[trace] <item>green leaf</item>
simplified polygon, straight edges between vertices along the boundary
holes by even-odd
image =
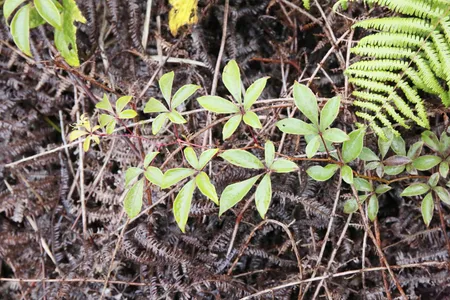
[[[164,125],[167,119],[167,113],[164,113],[160,114],[153,120],[152,125],[152,134],[155,135],[159,132]]]
[[[434,211],[434,203],[433,198],[431,193],[428,193],[424,198],[422,201],[421,207],[422,215],[424,222],[426,225],[428,227],[432,219]]]
[[[173,71],[163,74],[159,80],[159,86],[162,94],[167,103],[170,107],[171,98],[172,88],[174,77],[174,72]]]
[[[201,172],[195,177],[196,183],[201,193],[210,199],[216,204],[219,205],[218,197],[216,191],[215,186],[210,182],[210,178],[208,176],[205,172]]]
[[[75,67],[79,67],[78,51],[76,41],[76,28],[73,23],[76,21],[82,23],[86,23],[86,19],[83,17],[74,0],[62,0],[63,7],[61,15],[62,23],[61,29],[55,28],[54,38],[56,47],[68,64]]]
[[[306,86],[295,82],[293,90],[294,100],[297,107],[314,125],[318,126],[318,118],[319,110],[316,98],[312,91]]]
[[[337,143],[341,143],[345,141],[349,140],[349,136],[343,131],[337,128],[330,128],[323,132],[323,138],[331,142]]]
[[[90,147],[91,139],[92,139],[91,136],[88,136],[83,143],[83,148],[84,152],[87,152],[88,151]]]
[[[187,122],[187,121],[178,111],[174,110],[167,114],[167,116],[173,124],[183,124]]]
[[[231,113],[236,113],[240,112],[240,110],[238,106],[230,101],[227,100],[221,97],[215,96],[205,96],[197,98],[197,100],[202,107],[207,110],[216,113],[224,113],[222,114]]]
[[[274,161],[270,168],[273,171],[277,173],[287,173],[292,172],[298,169],[298,165],[293,162],[286,159],[276,159],[278,160]]]
[[[439,172],[443,178],[447,178],[447,176],[449,172],[449,165],[447,161],[444,161],[440,163],[439,168]]]
[[[320,141],[320,136],[316,135],[314,138],[309,141],[306,147],[305,151],[308,158],[312,158],[317,152],[318,148],[319,150],[321,139]]]
[[[228,162],[234,165],[245,168],[258,169],[264,169],[264,166],[262,162],[254,155],[247,151],[242,150],[238,149],[230,149],[232,150],[227,150],[221,154],[219,156]]]
[[[361,178],[354,178],[354,184],[355,188],[357,191],[370,192],[374,189],[373,188],[370,182],[365,179]]]
[[[224,68],[222,76],[222,79],[224,84],[227,89],[238,103],[242,103],[241,88],[241,84],[240,71],[238,66],[235,60],[230,60]]]
[[[128,186],[131,182],[134,179],[144,172],[145,171],[141,169],[136,167],[131,167],[129,168],[128,168],[125,174],[125,186]]]
[[[99,125],[102,127],[104,127],[116,119],[113,116],[105,114],[100,114],[99,119]]]
[[[199,89],[200,89],[200,86],[191,84],[187,84],[187,85],[182,86],[174,95],[171,101],[171,108],[173,109],[177,107],[190,97]]]
[[[359,156],[360,159],[364,161],[380,161],[379,157],[370,149],[364,146]]]
[[[144,159],[144,168],[147,168],[154,159],[160,152],[151,152],[147,154]]]
[[[342,151],[342,156],[345,163],[348,163],[352,161],[357,158],[360,154],[362,150],[363,146],[363,140],[365,133],[365,128],[360,128],[360,129],[353,131],[349,134],[349,140],[344,142],[343,144]]]
[[[206,165],[213,157],[219,150],[220,149],[209,149],[201,153],[199,160],[198,168],[199,170],[203,169]]]
[[[219,217],[225,212],[236,204],[243,199],[250,190],[261,175],[258,175],[244,181],[232,184],[227,186],[222,193],[219,203],[220,203]]]
[[[116,121],[114,118],[106,127],[106,132],[107,134],[111,134],[113,133],[116,126]]]
[[[258,186],[255,193],[255,201],[257,209],[262,219],[263,218],[264,219],[270,205],[271,200],[272,196],[272,188],[270,176],[269,174],[266,174],[261,181]]]
[[[430,188],[427,184],[421,183],[414,183],[416,184],[412,184],[405,189],[400,195],[400,196],[405,197],[410,197],[424,194],[430,190]]]
[[[406,156],[406,148],[404,139],[400,136],[394,136],[391,146],[392,150],[398,155],[402,156]]]
[[[358,209],[359,208],[357,200],[354,198],[349,198],[344,204],[344,213],[348,214],[355,213]]]
[[[439,146],[440,144],[438,139],[435,133],[431,131],[426,131],[421,134],[421,138],[424,143],[431,149],[436,152],[438,152],[440,148]]]
[[[243,121],[248,125],[256,129],[258,129],[262,128],[258,115],[255,113],[251,111],[247,111],[244,115],[243,117]]]
[[[385,174],[393,176],[397,175],[401,173],[405,170],[405,166],[404,165],[402,166],[385,166],[384,169]]]
[[[328,100],[327,102],[322,109],[320,115],[320,128],[321,132],[324,132],[333,122],[336,118],[339,112],[340,102],[340,98],[341,97],[337,96]]]
[[[335,173],[339,166],[335,164],[328,164],[325,168],[321,166],[313,166],[309,168],[308,167],[307,173],[310,177],[317,181],[325,181],[331,178]]]
[[[36,8],[37,7],[31,7],[30,10],[30,29],[32,29],[42,25],[46,23],[46,22],[38,12]]]
[[[407,155],[409,158],[414,159],[420,156],[420,154],[422,151],[423,146],[423,142],[421,141],[414,143],[409,149]]]
[[[169,187],[194,174],[195,170],[187,168],[175,168],[167,171],[165,173],[163,177],[162,188],[164,189]]]
[[[268,140],[265,144],[265,162],[267,167],[270,167],[272,164],[274,160],[275,156],[275,148],[273,142],[272,142]]]
[[[291,134],[302,135],[316,134],[319,132],[318,131],[314,126],[310,124],[294,118],[287,118],[277,122],[276,125],[279,129],[281,131],[285,133]]]
[[[260,96],[266,85],[267,81],[270,77],[264,77],[255,81],[246,91],[244,98],[244,109],[247,111],[257,100]]]
[[[381,184],[376,187],[375,192],[376,194],[380,195],[387,192],[388,191],[392,189],[393,188],[388,185],[384,184]]]
[[[186,159],[191,166],[195,169],[198,169],[199,163],[197,156],[193,148],[191,147],[186,147],[184,150],[184,154]]]
[[[343,180],[348,184],[352,184],[353,182],[353,173],[352,169],[348,165],[344,165],[341,169],[341,175]]]
[[[103,94],[103,97],[101,101],[97,103],[95,107],[99,109],[102,109],[108,111],[112,113],[114,113],[112,106],[107,95],[105,94]]]
[[[440,157],[432,155],[424,155],[426,156],[421,156],[413,160],[413,166],[418,170],[423,171],[428,170],[434,167],[439,164],[442,160]]]
[[[239,115],[234,116],[227,121],[224,126],[223,129],[222,134],[223,132],[223,139],[225,140],[227,139],[234,133],[241,122],[242,120],[242,115],[239,114]]]
[[[34,0],[34,4],[37,10],[42,17],[44,19],[51,25],[56,28],[61,28],[62,24],[60,13],[55,5],[52,0]]]
[[[443,187],[439,186],[438,186],[434,188],[434,191],[441,201],[442,201],[448,205],[450,205],[450,194],[448,190]]]
[[[28,4],[19,9],[19,10],[14,16],[11,23],[11,32],[14,42],[20,50],[29,56],[33,56],[31,54],[29,39],[30,39],[29,34],[30,26],[29,22],[30,10],[30,4]]]
[[[382,162],[377,161],[373,161],[371,162],[367,164],[366,163],[365,170],[373,170],[379,167],[379,166],[383,167],[381,163]]]
[[[148,181],[160,187],[162,186],[163,180],[163,175],[162,171],[158,168],[153,166],[149,166],[144,173],[144,175]]]
[[[119,115],[120,114],[126,105],[131,101],[132,97],[133,96],[122,96],[124,97],[120,97],[116,102],[116,111]]]
[[[379,207],[378,199],[376,195],[372,195],[369,200],[368,207],[368,216],[371,221],[374,221],[376,218],[378,213]]]
[[[142,208],[143,199],[144,181],[141,179],[133,185],[126,195],[124,201],[124,209],[129,218],[131,219],[137,216],[140,212]]]
[[[80,137],[84,136],[88,134],[88,132],[81,130],[73,130],[69,135],[69,141],[71,142],[79,138]]]
[[[196,187],[194,179],[192,179],[182,188],[176,197],[173,206],[173,211],[175,219],[179,227],[184,234],[185,232],[185,228],[188,218],[192,199],[195,188]]]
[[[432,174],[429,179],[428,181],[428,185],[433,188],[437,186],[437,185],[439,181],[440,175],[437,171],[437,173]]]
[[[6,23],[7,22],[9,17],[15,10],[17,8],[26,0],[6,0],[4,3],[3,8],[3,12]]]
[[[383,138],[381,135],[378,139],[378,146],[382,159],[386,155],[390,148],[392,144],[394,135],[392,131],[393,130],[391,130],[387,128],[382,128],[383,132],[386,138],[387,139],[383,139]]]
[[[137,116],[137,112],[135,110],[131,109],[127,109],[119,113],[118,115],[120,119],[131,119]]]
[[[144,107],[144,113],[151,113],[168,112],[168,110],[161,102],[156,99],[152,97],[151,97]]]

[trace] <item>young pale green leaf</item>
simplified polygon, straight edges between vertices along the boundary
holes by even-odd
[[[107,114],[100,114],[99,119],[98,117],[100,127],[104,127],[116,119],[112,116]]]
[[[333,122],[336,118],[339,112],[340,102],[340,98],[341,97],[337,96],[328,100],[321,111],[320,116],[320,128],[321,132],[324,132]]]
[[[89,137],[86,137],[83,143],[83,148],[84,152],[87,152],[89,150],[91,141],[92,140],[91,136],[87,136]]]
[[[122,96],[124,97],[120,97],[116,102],[116,111],[119,115],[120,114],[126,105],[131,101],[132,97],[133,96]]]
[[[236,115],[229,119],[225,124],[222,131],[223,137],[224,140],[228,139],[234,133],[241,122],[242,120],[242,115],[238,114],[240,115]]]
[[[169,187],[190,176],[194,174],[195,170],[187,168],[176,168],[166,171],[163,177],[162,188],[164,189]]]
[[[134,179],[138,177],[138,176],[144,172],[145,171],[141,169],[136,167],[131,167],[129,168],[128,168],[125,174],[125,186],[128,186],[133,180]]]
[[[158,168],[153,166],[149,166],[144,173],[144,175],[149,182],[160,187],[162,186],[163,179],[163,175],[162,171]]]
[[[420,154],[422,151],[423,146],[423,142],[421,141],[414,143],[409,149],[407,155],[409,158],[414,159],[420,156]]]
[[[106,134],[112,134],[114,132],[116,125],[116,120],[114,119],[109,123],[107,124],[106,129]]]
[[[265,162],[267,167],[270,167],[272,164],[274,160],[275,156],[275,148],[273,142],[272,142],[268,140],[265,144]]]
[[[302,135],[317,134],[318,132],[317,128],[310,124],[294,118],[287,118],[277,122],[276,125],[279,129],[281,131],[285,133],[291,134]]]
[[[323,138],[331,142],[337,143],[341,143],[345,141],[349,140],[349,136],[343,131],[337,128],[332,128],[325,130],[323,133]]]
[[[435,133],[431,131],[426,131],[421,134],[421,138],[424,143],[431,149],[436,152],[438,152],[440,148],[439,146],[440,144],[438,139]]]
[[[187,84],[187,85],[182,86],[174,95],[171,101],[171,108],[173,109],[177,107],[185,101],[190,97],[199,89],[200,89],[200,86],[191,84]]]
[[[262,127],[261,123],[257,114],[251,111],[247,111],[244,115],[243,117],[243,121],[248,125],[256,129],[258,129],[262,128]]]
[[[215,96],[205,96],[197,98],[197,100],[202,107],[209,111],[216,113],[224,113],[222,114],[231,113],[236,113],[240,112],[239,107],[235,104],[221,97]]]
[[[261,181],[258,186],[255,193],[255,201],[257,209],[262,219],[263,218],[264,219],[270,205],[271,200],[272,196],[272,188],[270,176],[269,174],[266,174]]]
[[[440,174],[437,172],[433,174],[432,174],[429,179],[428,181],[428,185],[432,188],[436,187],[438,183],[440,178]]]
[[[229,209],[231,208],[245,197],[245,196],[250,190],[261,175],[258,175],[244,181],[232,184],[227,186],[222,193],[219,203],[220,203],[219,216],[220,216]]]
[[[105,94],[103,94],[103,97],[101,101],[96,104],[96,108],[101,109],[108,111],[112,113],[114,113],[112,106],[107,95]]]
[[[147,154],[144,159],[144,168],[147,168],[154,159],[159,153],[160,152],[151,152]]]
[[[325,181],[331,178],[335,173],[339,166],[335,164],[329,164],[325,167],[319,166],[313,166],[309,168],[308,167],[307,173],[310,177],[317,181]]]
[[[384,166],[384,170],[385,174],[393,176],[397,175],[401,173],[405,170],[405,166],[404,165],[402,166]]]
[[[392,189],[393,188],[388,185],[384,184],[381,184],[376,187],[375,192],[376,194],[380,195],[387,192],[388,191]]]
[[[230,93],[238,103],[242,103],[241,88],[241,82],[240,71],[238,66],[235,60],[230,60],[224,68],[222,76],[222,79],[225,86]]]
[[[131,119],[137,116],[137,112],[135,110],[131,109],[127,109],[119,113],[118,116],[121,119]]]
[[[357,200],[354,198],[349,198],[344,204],[344,213],[348,214],[355,213],[358,209],[359,208]]]
[[[378,148],[382,158],[386,155],[390,148],[392,144],[394,135],[392,131],[393,130],[391,130],[387,128],[383,128],[383,132],[386,138],[384,140],[382,136],[379,136],[378,141]]]
[[[264,77],[255,81],[246,91],[244,98],[244,109],[247,110],[255,103],[260,96],[266,85],[267,81],[270,77]]]
[[[370,149],[364,146],[359,156],[360,159],[364,161],[380,161],[380,160],[376,154]]]
[[[6,0],[4,3],[3,8],[3,12],[6,23],[7,22],[9,17],[15,10],[17,8],[26,0]]]
[[[434,210],[434,203],[433,198],[431,193],[428,193],[424,198],[422,201],[421,206],[422,215],[424,222],[428,228],[428,226],[429,226],[433,216]]]
[[[354,183],[353,181],[356,190],[358,191],[369,192],[373,191],[373,188],[370,182],[365,179],[356,177],[358,178],[354,178]]]
[[[352,184],[353,182],[353,173],[352,169],[348,165],[344,165],[341,169],[341,175],[343,180],[348,184]]]
[[[31,53],[29,39],[29,34],[30,26],[29,22],[30,8],[30,4],[28,4],[19,9],[19,10],[15,15],[12,20],[11,25],[11,32],[14,42],[20,50],[29,56],[31,56]]]
[[[394,136],[391,146],[392,149],[397,155],[402,156],[406,156],[406,148],[404,139],[399,135],[400,136]]]
[[[184,154],[186,159],[191,166],[195,169],[198,169],[199,163],[197,156],[193,148],[191,147],[186,147],[184,150]]]
[[[436,194],[439,198],[439,199],[448,205],[450,205],[450,194],[448,190],[443,187],[439,186],[438,186],[433,189]]]
[[[79,138],[80,137],[84,136],[88,134],[88,132],[81,130],[73,130],[69,135],[69,141],[71,142]]]
[[[124,209],[129,218],[131,219],[137,216],[140,212],[142,208],[143,199],[144,183],[143,179],[141,179],[133,185],[126,195],[124,201]]]
[[[203,169],[206,165],[214,156],[219,150],[220,149],[209,149],[201,153],[199,160],[198,168],[199,170]]]
[[[188,218],[192,199],[196,185],[194,179],[192,179],[181,189],[176,198],[173,205],[173,211],[175,219],[179,227],[184,234],[185,232],[185,228]]]
[[[293,162],[286,159],[277,159],[277,160],[273,162],[273,163],[270,167],[271,170],[277,173],[287,173],[292,172],[298,169],[298,166]]]
[[[232,150],[227,150],[221,154],[219,156],[228,162],[234,165],[245,168],[258,169],[264,169],[264,165],[263,164],[256,156],[247,151],[238,149],[230,149]]]
[[[173,124],[183,124],[187,122],[187,121],[178,111],[174,110],[167,114],[167,116]]]
[[[378,199],[376,195],[372,195],[369,200],[368,207],[368,216],[371,221],[374,221],[376,218],[378,213],[379,207]]]
[[[219,204],[218,198],[215,187],[210,181],[210,179],[208,176],[205,172],[200,172],[195,178],[197,186],[202,194],[209,198],[210,199],[219,206]]]
[[[442,160],[440,157],[432,155],[424,155],[426,156],[421,156],[413,160],[413,166],[418,170],[423,171],[428,170],[434,167],[439,164]]]
[[[37,10],[42,17],[44,19],[51,25],[56,28],[61,28],[62,24],[62,22],[60,14],[57,8],[53,2],[52,0],[34,0],[34,4]]]
[[[308,158],[312,158],[317,152],[318,148],[319,150],[321,139],[320,141],[320,136],[316,135],[308,143],[305,150],[306,154]]]
[[[164,125],[167,119],[167,113],[164,113],[160,114],[153,120],[152,125],[152,134],[155,135],[159,132]]]
[[[443,178],[447,178],[447,176],[449,172],[449,163],[446,161],[444,161],[440,163],[439,168],[439,172]]]
[[[430,188],[427,184],[421,183],[414,183],[416,184],[412,184],[405,189],[400,195],[400,196],[405,197],[410,197],[420,195],[427,193],[430,189]]]
[[[172,89],[174,77],[174,72],[172,71],[161,76],[159,80],[159,86],[162,94],[167,103],[170,107]]]
[[[352,161],[358,157],[362,151],[365,132],[365,128],[360,128],[360,129],[353,131],[349,134],[349,140],[344,142],[343,144],[342,151],[342,156],[345,163],[348,163]]]
[[[144,107],[144,113],[151,113],[168,112],[168,110],[161,102],[156,99],[152,97],[151,97]]]
[[[295,82],[293,90],[294,100],[297,107],[314,125],[318,126],[318,120],[319,110],[316,97],[310,89],[306,86]]]

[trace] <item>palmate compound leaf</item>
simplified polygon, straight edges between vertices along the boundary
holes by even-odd
[[[167,116],[172,123],[177,124],[183,124],[187,122],[187,121],[178,111],[174,110],[168,113],[167,112]]]
[[[200,172],[195,178],[196,184],[199,189],[201,193],[210,199],[215,203],[216,203],[218,206],[219,202],[217,194],[215,187],[210,181],[210,179],[208,175],[204,172]]]
[[[250,190],[261,175],[258,175],[244,181],[233,184],[227,186],[222,193],[219,201],[220,205],[219,216],[220,216],[226,211],[231,208],[245,197],[245,196]]]
[[[255,200],[257,209],[262,219],[263,218],[264,219],[270,205],[271,200],[272,196],[272,188],[270,176],[269,174],[266,174],[261,181],[258,186],[255,193]]]
[[[103,94],[103,97],[101,101],[97,103],[95,107],[99,109],[102,109],[107,111],[111,113],[113,113],[114,112],[111,104],[107,95],[108,94]]]
[[[222,76],[222,79],[225,86],[230,93],[238,103],[242,103],[241,86],[241,82],[240,71],[238,66],[235,60],[230,60],[224,68]]]
[[[145,180],[141,179],[133,185],[126,195],[124,201],[124,209],[129,218],[131,219],[137,216],[140,212],[142,208],[143,196],[144,185],[144,181]]]
[[[221,154],[219,156],[228,162],[234,165],[245,168],[258,169],[263,169],[264,167],[263,163],[254,155],[248,152],[248,151],[237,149],[230,149],[232,150],[227,150]]]
[[[169,187],[190,176],[194,174],[195,170],[187,168],[175,168],[167,171],[164,173],[162,188],[164,189]]]
[[[151,113],[168,112],[168,110],[161,102],[156,99],[152,97],[151,97],[144,107],[144,113]]]
[[[266,85],[267,81],[270,77],[264,77],[255,81],[246,91],[244,98],[244,109],[247,110],[251,108],[251,107],[257,100],[260,96]]]
[[[181,189],[177,195],[173,205],[173,211],[175,219],[179,227],[184,234],[185,232],[185,228],[188,218],[189,212],[191,207],[191,203],[193,195],[196,186],[194,178],[192,179]]]
[[[225,114],[230,113],[239,113],[240,111],[238,106],[230,101],[218,96],[202,96],[197,99],[197,100],[202,107],[209,111],[216,113],[221,113]]]
[[[198,168],[199,170],[203,169],[206,165],[216,154],[219,150],[220,149],[209,149],[201,153],[199,160]]]
[[[304,135],[316,134],[319,132],[318,131],[314,126],[310,124],[294,118],[287,118],[277,122],[276,125],[279,129],[281,131],[289,134]]]
[[[234,133],[241,122],[242,120],[242,115],[239,114],[232,117],[226,122],[223,128],[222,135],[223,133],[223,140],[225,140],[227,139]]]

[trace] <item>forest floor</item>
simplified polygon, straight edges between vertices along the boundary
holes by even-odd
[[[289,156],[304,155],[305,141],[294,136],[283,137],[273,124],[286,110],[276,106],[292,102],[292,86],[295,80],[308,85],[320,99],[341,95],[343,106],[337,122],[339,127],[348,132],[353,129],[356,118],[351,106],[351,87],[342,72],[354,59],[348,50],[365,32],[350,29],[357,19],[386,15],[386,11],[352,3],[347,11],[333,13],[331,1],[311,1],[311,10],[306,10],[298,0],[230,0],[227,8],[226,1],[199,0],[199,22],[176,37],[171,36],[167,23],[169,6],[166,1],[110,0],[104,1],[84,0],[77,2],[88,22],[78,26],[78,44],[81,68],[69,68],[51,53],[52,32],[48,26],[33,30],[31,36],[32,58],[23,56],[14,46],[4,18],[0,25],[0,299],[297,299],[330,299],[394,299],[402,297],[399,286],[410,299],[450,299],[449,255],[437,214],[428,228],[422,222],[419,199],[404,199],[398,195],[404,187],[399,183],[381,197],[378,219],[367,228],[359,212],[348,215],[343,213],[343,204],[351,195],[351,190],[337,175],[325,183],[314,182],[304,172],[313,162],[303,161],[298,172],[273,178],[273,199],[265,221],[260,218],[250,196],[219,218],[217,206],[196,192],[185,235],[179,230],[172,213],[173,191],[154,189],[144,203],[144,212],[131,222],[123,212],[125,169],[140,164],[142,155],[165,143],[156,161],[169,169],[183,164],[174,132],[167,130],[157,136],[151,135],[151,124],[135,125],[140,120],[147,120],[150,115],[142,113],[128,124],[139,141],[122,137],[107,137],[83,155],[79,141],[69,142],[67,136],[79,114],[85,114],[95,121],[95,105],[106,92],[111,99],[132,94],[134,107],[140,112],[150,97],[162,99],[155,77],[170,71],[175,71],[174,90],[187,83],[202,85],[199,95],[208,95],[212,89],[221,96],[228,94],[219,77],[223,67],[232,58],[238,62],[245,88],[260,77],[271,76],[261,98],[274,105],[266,110],[262,129],[253,136],[241,126],[232,138],[222,142],[220,128],[212,128],[211,143],[223,149],[247,147],[256,140],[262,144],[269,138]],[[217,162],[210,171],[219,195],[229,183],[249,178],[254,172]],[[199,145],[204,143],[204,134],[194,134],[208,126],[208,115],[203,111],[187,115],[188,120],[179,136]],[[421,128],[401,132],[408,146],[420,138]],[[432,117],[432,130],[441,131],[445,119],[437,114]],[[200,109],[196,101],[188,101],[183,112]],[[376,144],[376,137],[367,135],[366,146]],[[145,24],[148,1],[152,4],[149,22]],[[448,231],[450,210],[443,206]],[[226,39],[221,38],[227,12]],[[149,29],[148,39],[142,38],[147,25]],[[255,155],[262,156],[262,151],[253,148]],[[134,143],[139,155],[129,146]],[[377,248],[382,250],[383,258],[378,255]]]

